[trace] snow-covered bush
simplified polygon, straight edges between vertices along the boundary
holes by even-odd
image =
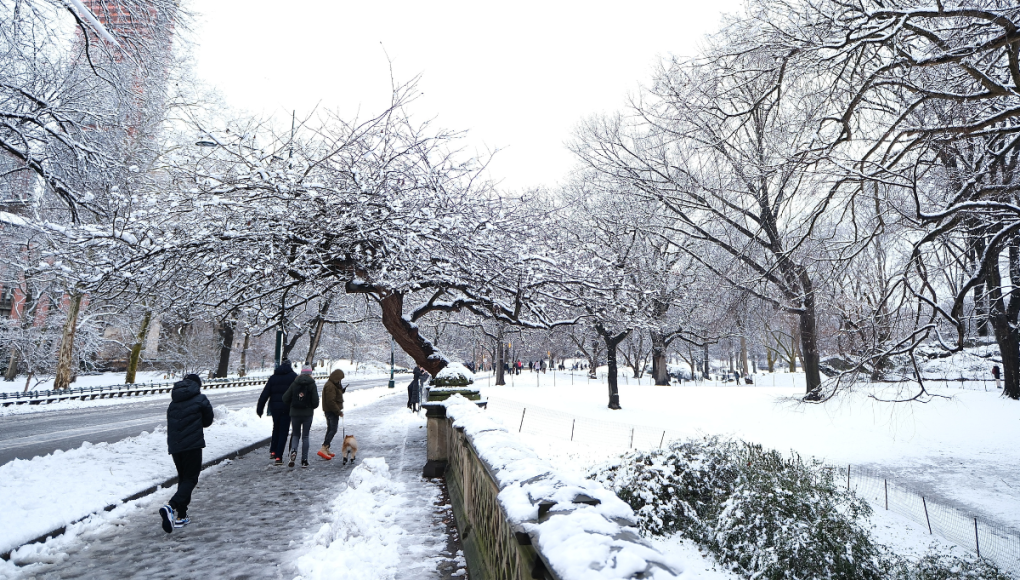
[[[979,560],[934,554],[916,561],[898,556],[872,541],[864,523],[871,513],[870,505],[841,486],[832,470],[815,461],[807,461],[796,455],[789,457],[758,445],[717,437],[674,442],[667,449],[628,453],[617,460],[592,470],[588,476],[608,487],[635,510],[642,532],[660,537],[679,534],[698,543],[738,573],[748,578],[786,580],[835,579],[947,580],[951,578],[1007,579],[991,564]]]
[[[857,519],[870,513],[868,504],[836,486],[831,473],[816,462],[807,462],[797,456],[786,458],[781,453],[743,442],[714,437],[673,443],[665,450],[629,453],[616,464],[597,469],[589,475],[612,489],[637,512],[642,530],[653,535],[683,534],[713,552],[719,560],[748,577],[777,579],[842,578],[867,579],[880,577],[878,551]]]

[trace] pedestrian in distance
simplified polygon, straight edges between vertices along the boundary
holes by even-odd
[[[991,372],[994,378],[997,389],[1001,389],[1000,376],[1000,369],[998,365],[993,365]]]
[[[322,447],[317,453],[323,460],[330,460],[335,456],[330,449],[332,441],[337,432],[340,418],[343,417],[343,398],[346,388],[342,386],[342,380],[345,376],[342,370],[336,369],[331,372],[323,388],[322,395],[322,406],[327,422],[327,429]]]
[[[302,456],[301,467],[308,467],[308,455],[310,443],[309,434],[315,410],[319,404],[319,395],[316,384],[312,376],[312,367],[306,364],[302,368],[301,373],[294,381],[284,394],[282,399],[290,408],[291,426],[290,453],[288,467],[294,467],[297,455],[297,446],[300,441],[302,447]]]
[[[177,489],[170,501],[159,510],[162,522],[162,529],[167,533],[190,524],[188,508],[202,468],[202,451],[205,446],[204,429],[212,424],[214,417],[213,409],[207,397],[201,393],[201,378],[195,374],[189,374],[175,384],[171,392],[171,402],[167,409],[167,435],[168,451],[171,455],[176,466],[178,477]]]
[[[413,412],[420,410],[421,396],[421,383],[428,374],[422,367],[416,366],[413,370],[413,378],[408,387],[408,400],[407,407]]]
[[[297,377],[289,360],[284,359],[274,372],[267,382],[259,398],[257,406],[257,413],[260,418],[267,407],[273,422],[273,427],[270,447],[271,459],[276,466],[282,466],[288,431],[291,423],[289,405],[284,403],[283,396]]]

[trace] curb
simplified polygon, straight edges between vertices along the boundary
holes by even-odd
[[[176,484],[178,480],[177,475],[166,480],[123,498],[119,502],[105,506],[102,511],[109,512],[118,506],[130,501],[136,500],[154,493],[161,489],[168,488]],[[269,437],[228,453],[220,457],[204,462],[202,466],[202,471],[225,461],[240,457],[269,444],[272,438]],[[40,543],[63,534],[68,526],[81,522],[99,512],[96,511],[58,528],[26,542],[6,552],[0,554],[1,559],[9,562],[11,553],[24,546],[31,544]]]

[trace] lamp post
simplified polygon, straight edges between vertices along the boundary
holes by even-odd
[[[395,388],[394,377],[394,344],[391,336],[391,361],[390,378],[388,384],[388,388]]]

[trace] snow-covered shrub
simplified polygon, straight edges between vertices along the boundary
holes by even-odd
[[[777,452],[747,443],[714,437],[670,444],[669,449],[627,454],[618,463],[597,469],[589,475],[612,489],[637,512],[642,530],[654,535],[684,534],[712,552],[722,561],[748,577],[776,579],[843,578],[866,579],[881,578],[879,552],[857,520],[870,514],[870,506],[836,484],[831,473],[816,462],[807,462],[796,456],[788,458]]]
[[[964,558],[957,556],[932,553],[917,560],[900,557],[888,554],[886,560],[886,570],[885,577],[891,580],[963,580],[967,579],[994,580],[1011,580],[1011,577],[1002,573],[990,562],[973,557]]]
[[[874,543],[863,524],[871,514],[871,507],[844,487],[833,472],[816,461],[806,461],[796,455],[789,457],[754,444],[717,437],[673,442],[668,448],[649,452],[633,452],[591,471],[588,476],[612,490],[635,510],[641,532],[656,536],[683,535],[714,554],[718,560],[747,578],[792,580],[825,579],[947,580],[961,578],[1008,580],[990,562],[935,553],[918,559],[900,557],[885,547]]]

